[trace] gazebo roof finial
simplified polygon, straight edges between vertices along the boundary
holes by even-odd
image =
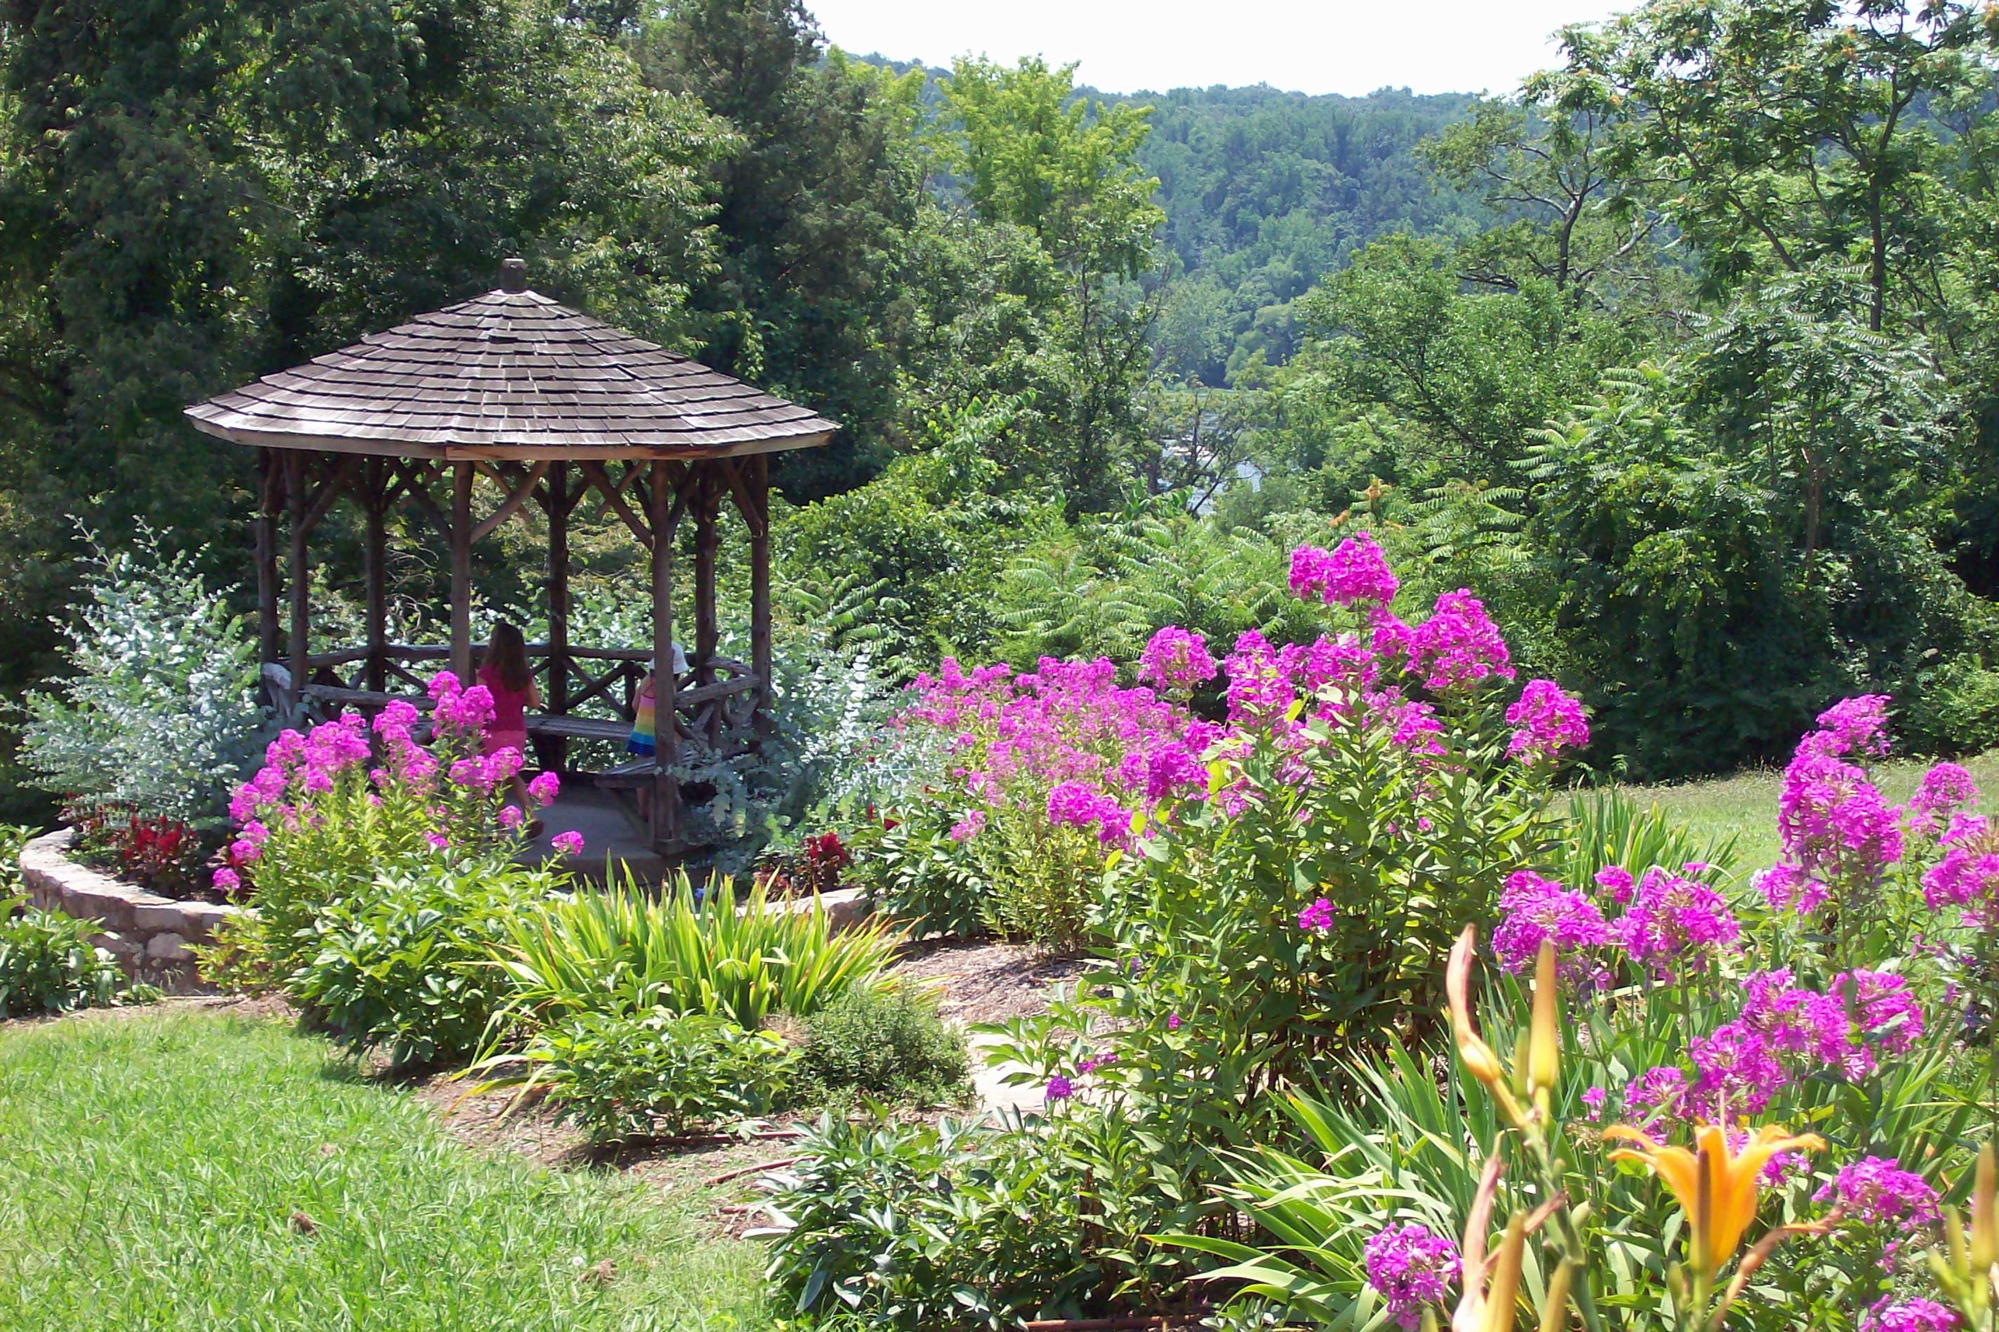
[[[499,289],[506,292],[524,292],[528,290],[527,269],[524,260],[518,257],[508,257],[501,260]]]

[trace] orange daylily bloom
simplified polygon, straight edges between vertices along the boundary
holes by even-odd
[[[1644,1161],[1667,1185],[1689,1220],[1690,1265],[1704,1279],[1711,1280],[1734,1253],[1757,1210],[1761,1173],[1773,1155],[1786,1150],[1823,1150],[1827,1144],[1817,1134],[1789,1135],[1781,1127],[1763,1126],[1735,1153],[1731,1153],[1724,1128],[1706,1124],[1697,1129],[1695,1149],[1661,1145],[1639,1129],[1621,1125],[1605,1128],[1602,1137],[1636,1143],[1638,1148],[1611,1152],[1610,1159]]]

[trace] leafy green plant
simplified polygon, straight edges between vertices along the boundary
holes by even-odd
[[[962,813],[945,806],[912,802],[893,826],[885,827],[880,819],[864,817],[848,833],[856,861],[848,873],[864,890],[875,913],[904,923],[914,937],[934,933],[971,938],[984,930],[990,882],[975,852],[948,835]]]
[[[852,990],[879,987],[902,935],[886,922],[870,921],[837,932],[817,898],[801,909],[767,901],[763,884],[755,885],[741,906],[728,891],[697,892],[683,872],[656,898],[631,878],[602,892],[584,892],[511,920],[492,953],[517,989],[512,1008],[533,1021],[549,1025],[580,1011],[640,1014],[660,1007],[671,1013],[705,1013],[727,1017],[745,1029],[757,1029],[777,1013],[803,1018]]]
[[[126,979],[110,953],[91,942],[101,923],[29,906],[24,898],[0,898],[0,1018],[115,1004]]]
[[[466,860],[453,864],[394,867],[373,881],[366,891],[325,905],[311,923],[311,957],[285,981],[285,988],[355,1051],[382,1048],[395,1065],[426,1064],[476,1050],[513,991],[509,975],[491,962],[491,953],[515,922],[548,898],[559,882],[550,871],[523,869],[495,860]]]
[[[798,1312],[837,1327],[842,1316],[861,1326],[922,1332],[941,1327],[1016,1328],[1023,1319],[1089,1316],[1130,1307],[1160,1308],[1189,1270],[1185,1256],[1152,1242],[1150,1235],[1183,1226],[1191,1202],[1161,1192],[1153,1163],[1163,1145],[1138,1125],[1113,1117],[1009,1118],[996,1128],[946,1118],[934,1124],[897,1124],[883,1117],[850,1123],[828,1117],[804,1141],[796,1164],[774,1176],[770,1281]]]
[[[939,1018],[934,1000],[906,984],[883,991],[854,990],[805,1019],[799,1072],[811,1095],[849,1097],[858,1094],[904,1102],[929,1103],[962,1101],[968,1092],[968,1061],[964,1038]]]
[[[1654,865],[1677,870],[1689,863],[1706,864],[1724,876],[1736,867],[1736,834],[1700,838],[1685,824],[1664,813],[1656,803],[1642,809],[1629,796],[1612,789],[1576,793],[1568,802],[1566,838],[1561,860],[1553,867],[1553,876],[1567,884],[1587,884],[1605,866],[1617,866],[1637,877]]]
[[[199,553],[167,554],[156,533],[142,528],[129,550],[96,547],[75,623],[64,626],[64,677],[27,696],[21,755],[39,786],[84,806],[136,811],[147,817],[188,821],[215,820],[267,717],[256,701],[258,658],[255,644],[228,591],[210,587],[196,569]]]
[[[561,1119],[576,1122],[597,1143],[680,1134],[721,1119],[764,1114],[782,1103],[797,1054],[772,1032],[745,1030],[727,1019],[704,1013],[675,1014],[660,1009],[641,1014],[584,1011],[537,1033],[520,1055],[499,1055],[475,1065],[474,1072],[511,1071],[480,1083],[477,1090],[518,1087],[521,1096],[545,1089]]]

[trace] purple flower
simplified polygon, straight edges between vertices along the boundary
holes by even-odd
[[[1399,584],[1379,546],[1368,532],[1356,532],[1330,553],[1314,546],[1300,546],[1292,552],[1289,582],[1293,593],[1304,599],[1348,606],[1364,603],[1384,606],[1393,600]]]
[[[1166,692],[1185,691],[1214,678],[1218,667],[1207,649],[1204,637],[1200,633],[1169,625],[1158,630],[1151,638],[1142,652],[1137,678]]]
[[[1467,588],[1439,595],[1430,619],[1411,630],[1407,652],[1407,669],[1422,679],[1423,686],[1432,692],[1475,684],[1489,677],[1514,679],[1508,648],[1480,602]]]
[[[1267,725],[1281,718],[1295,700],[1296,691],[1290,674],[1294,664],[1276,652],[1260,632],[1251,630],[1239,635],[1225,666],[1229,681],[1226,693],[1229,718],[1232,722],[1254,725]]]
[[[513,805],[505,805],[501,809],[497,818],[502,827],[509,830],[518,829],[523,823],[525,817],[521,809]]]
[[[425,834],[425,840],[430,847],[435,850],[448,850],[451,844],[449,838],[440,832],[432,831]]]
[[[1073,1094],[1074,1090],[1071,1080],[1061,1074],[1050,1077],[1046,1087],[1046,1100],[1050,1103],[1070,1098]]]
[[[1593,878],[1595,882],[1610,893],[1615,904],[1621,906],[1628,904],[1635,890],[1635,881],[1630,872],[1619,865],[1607,865],[1600,869]]]
[[[1833,1180],[1816,1192],[1814,1200],[1821,1203],[1835,1200],[1851,1216],[1864,1224],[1895,1225],[1936,1223],[1940,1218],[1937,1193],[1920,1175],[1900,1168],[1897,1159],[1870,1156],[1842,1167]]]
[[[1574,956],[1581,950],[1613,944],[1616,935],[1594,902],[1581,893],[1564,890],[1561,885],[1528,871],[1518,871],[1509,878],[1498,902],[1499,922],[1492,934],[1493,950],[1503,969],[1519,975],[1533,966],[1543,940],[1553,940],[1565,972],[1573,978],[1589,967]]]
[[[1579,700],[1565,692],[1552,681],[1537,678],[1527,683],[1518,701],[1508,707],[1505,716],[1508,723],[1516,727],[1508,746],[1508,755],[1528,764],[1552,759],[1565,749],[1580,749],[1588,745],[1590,732]]]
[[[1182,1024],[1182,1020],[1179,1014],[1177,1012],[1168,1014],[1166,1025],[1169,1031],[1174,1031],[1179,1029]]]
[[[1108,845],[1123,845],[1130,840],[1131,815],[1113,798],[1079,781],[1061,782],[1049,790],[1046,805],[1047,818],[1053,824],[1096,829],[1100,841]]]
[[[1870,1049],[1889,1056],[1908,1052],[1922,1036],[1925,1027],[1921,1008],[1903,977],[1883,972],[1856,970],[1836,976],[1829,988],[1829,996],[1843,1004],[1860,1040]]]
[[[1686,1073],[1677,1066],[1656,1066],[1647,1070],[1627,1085],[1623,1098],[1626,1114],[1641,1119],[1653,1116],[1663,1116],[1670,1119],[1686,1118],[1690,1086]]]
[[[1904,808],[1904,818],[1911,828],[1928,833],[1935,832],[1941,819],[1976,804],[1981,796],[1975,782],[1966,768],[1950,763],[1937,763],[1926,772],[1917,791]]]
[[[1673,975],[1681,967],[1704,968],[1712,951],[1735,944],[1741,930],[1722,896],[1711,887],[1695,879],[1673,875],[1656,866],[1646,872],[1625,915],[1617,923],[1618,934],[1630,955],[1660,976]]]
[[[952,826],[948,833],[950,840],[956,843],[962,843],[970,840],[983,830],[987,821],[987,814],[982,810],[972,810],[967,813]]]
[[[1591,1121],[1598,1120],[1607,1097],[1607,1091],[1602,1086],[1592,1086],[1582,1093],[1581,1100],[1587,1112],[1587,1118]]]
[[[238,863],[254,862],[261,855],[263,842],[244,838],[239,838],[230,844],[229,856],[232,861]]]
[[[1320,897],[1297,913],[1297,926],[1302,931],[1320,933],[1324,933],[1330,930],[1333,924],[1334,916],[1332,905],[1326,897]]]
[[[1809,747],[1813,752],[1827,756],[1858,754],[1864,757],[1883,757],[1889,752],[1890,742],[1887,730],[1887,709],[1891,701],[1888,695],[1866,695],[1840,700],[1817,717],[1819,730],[1808,734],[1800,743],[1800,754]]]
[[[1443,1303],[1458,1263],[1458,1252],[1450,1240],[1414,1223],[1386,1228],[1368,1239],[1364,1252],[1364,1266],[1368,1283],[1386,1301],[1388,1315],[1403,1329],[1414,1329],[1420,1324],[1425,1307]]]
[[[526,787],[529,797],[540,806],[545,806],[554,802],[559,794],[561,785],[559,775],[553,771],[544,771],[528,782]]]
[[[1926,1299],[1916,1299],[1896,1302],[1888,1295],[1864,1312],[1857,1325],[1857,1332],[1952,1332],[1960,1326],[1958,1315],[1945,1305]]]
[[[580,832],[572,830],[557,834],[550,841],[552,849],[567,856],[579,856],[584,848],[584,838]]]
[[[235,869],[225,866],[215,870],[211,881],[214,888],[225,893],[234,893],[241,888],[241,877]]]

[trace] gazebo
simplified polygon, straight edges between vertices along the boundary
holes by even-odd
[[[690,743],[722,758],[756,748],[767,733],[772,661],[767,455],[827,443],[837,425],[813,413],[529,290],[523,260],[506,259],[498,288],[185,409],[198,430],[260,451],[260,500],[254,529],[261,652],[282,705],[380,706],[398,693],[423,703],[419,665],[447,659],[462,679],[472,674],[472,554],[475,544],[533,503],[546,515],[548,638],[530,646],[546,709],[527,723],[543,766],[564,768],[569,739],[624,740],[637,684],[648,669],[655,674],[657,749],[651,765],[626,765],[610,782],[651,789],[649,832],[656,850],[673,850],[679,842],[679,791],[670,770]],[[569,530],[572,513],[593,492],[651,554],[652,648],[573,647],[569,640]],[[450,648],[388,642],[387,517],[402,505],[439,528],[450,549]],[[343,496],[358,504],[364,519],[365,644],[312,653],[308,596],[311,534]],[[719,514],[733,502],[749,533],[751,661],[720,656],[716,585]],[[674,537],[685,519],[694,523],[693,649],[677,674],[672,614]],[[281,630],[281,528],[287,552],[288,632]],[[490,513],[474,512],[480,476],[498,488]],[[611,704],[624,720],[578,715],[592,701]]]

